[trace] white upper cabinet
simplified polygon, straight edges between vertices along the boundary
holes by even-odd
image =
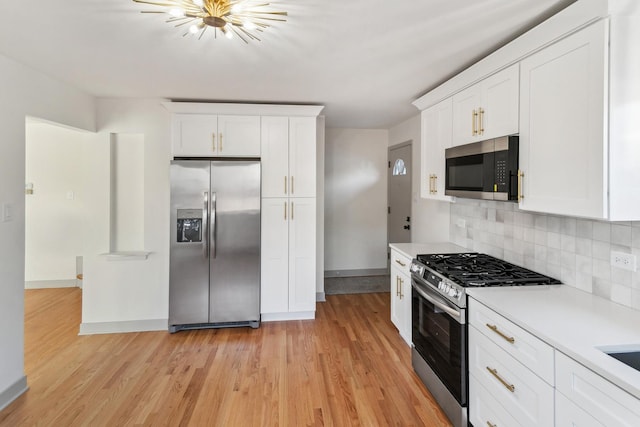
[[[453,126],[452,145],[455,146],[512,134],[517,134],[519,129],[518,122],[519,94],[519,73],[517,63],[488,77],[474,85],[453,95]]]
[[[449,98],[425,110],[421,114],[421,182],[420,189],[422,198],[439,200],[450,201],[451,197],[444,195],[445,183],[445,149],[451,147],[452,137],[452,99]]]
[[[316,156],[317,122],[315,117],[262,117],[262,197],[316,197]]]
[[[173,157],[260,157],[260,116],[232,116],[201,114],[175,114],[173,120]]]
[[[608,218],[607,196],[608,184],[607,160],[607,107],[608,27],[605,19],[579,31],[525,59],[521,63],[520,168],[522,172],[522,198],[519,205],[522,209],[556,214],[596,218]]]

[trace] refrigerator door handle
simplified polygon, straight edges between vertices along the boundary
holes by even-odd
[[[216,259],[216,237],[217,233],[216,220],[216,214],[217,196],[215,192],[211,192],[211,246],[212,258]]]
[[[203,234],[204,238],[202,239],[203,245],[203,254],[205,258],[209,257],[208,233],[208,213],[209,207],[208,192],[203,192],[204,196],[203,199],[204,203],[202,216],[202,220]]]

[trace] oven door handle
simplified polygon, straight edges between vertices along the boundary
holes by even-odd
[[[439,297],[435,295],[430,295],[413,282],[412,286],[416,291],[417,293],[435,306],[448,314],[454,318],[458,323],[463,324],[465,320],[463,317],[461,312],[452,308],[444,301]]]

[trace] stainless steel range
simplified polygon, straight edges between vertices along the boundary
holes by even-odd
[[[467,303],[466,288],[471,287],[500,286],[518,286],[560,284],[558,280],[549,277],[484,254],[476,253],[459,253],[457,254],[438,254],[418,255],[411,263],[412,289],[412,362],[414,369],[452,422],[457,427],[466,427],[468,423],[467,407],[468,393],[467,315],[466,310]]]

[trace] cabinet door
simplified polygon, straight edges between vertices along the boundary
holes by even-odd
[[[555,427],[605,427],[605,425],[599,422],[593,417],[559,392],[556,392],[555,403]]]
[[[478,120],[479,124],[479,139],[482,140],[508,135],[517,134],[519,130],[519,65],[516,64],[485,79],[482,83],[482,88],[481,92],[482,100],[481,109]]]
[[[261,155],[262,163],[262,197],[287,197],[289,190],[289,121],[288,117],[262,117]]]
[[[316,117],[290,117],[289,122],[289,170],[290,174],[289,189],[289,195],[293,197],[316,197],[316,142],[317,138],[316,123]]]
[[[518,69],[518,63],[494,74],[453,96],[453,134],[452,145],[455,146],[482,140],[518,133],[519,78]]]
[[[259,116],[218,116],[218,155],[239,157],[248,156],[252,157],[256,156],[260,156],[260,137],[261,133]]]
[[[316,291],[316,198],[290,198],[289,203],[289,307],[289,312],[310,311],[315,311]]]
[[[522,181],[523,199],[519,202],[522,209],[556,214],[597,218],[605,218],[607,214],[607,135],[606,116],[607,88],[606,81],[608,36],[606,21],[600,21],[558,42],[521,61],[520,157],[520,168],[524,175]]]
[[[173,123],[173,157],[179,157],[194,156],[209,157],[218,155],[218,139],[217,116],[213,115],[183,114],[185,115],[175,115]]]
[[[452,98],[448,99],[437,104],[422,112],[421,163],[421,198],[451,201],[451,197],[444,195],[445,185],[445,149],[451,147],[452,135]]]
[[[261,224],[261,313],[285,313],[289,311],[289,227],[289,202],[287,198],[262,199]]]
[[[479,140],[478,129],[478,110],[481,105],[481,88],[480,84],[476,84],[454,95],[452,99],[453,108],[452,133],[452,146],[463,145],[474,141]]]
[[[402,275],[401,270],[392,263],[390,270],[390,314],[391,320],[394,325],[400,333],[402,323],[400,319],[399,313],[402,308],[400,301],[400,279]]]

